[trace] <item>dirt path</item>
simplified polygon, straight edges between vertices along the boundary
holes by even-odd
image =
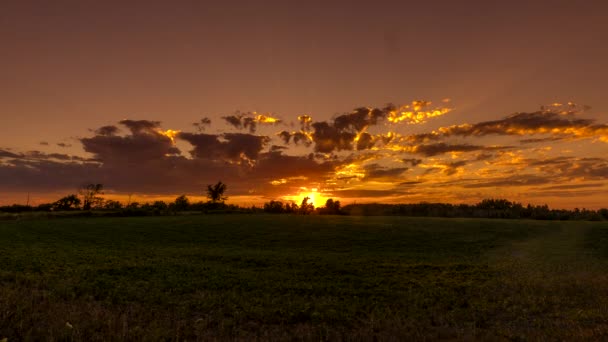
[[[581,340],[608,339],[608,263],[593,257],[585,245],[585,239],[592,225],[582,224],[578,226],[563,225],[556,221],[555,230],[538,237],[514,244],[489,254],[490,263],[500,276],[489,285],[479,304],[480,316],[489,320],[480,324],[508,339],[543,340]]]

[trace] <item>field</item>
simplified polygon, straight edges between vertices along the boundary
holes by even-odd
[[[186,216],[127,218],[79,218],[0,221],[0,340],[156,340],[431,340],[444,339],[537,340],[608,339],[608,223],[506,220],[264,215]]]

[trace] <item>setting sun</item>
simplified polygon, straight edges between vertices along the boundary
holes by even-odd
[[[331,198],[331,196],[326,196],[321,192],[319,192],[318,188],[308,188],[302,187],[298,193],[298,195],[292,195],[283,197],[286,200],[295,202],[296,204],[300,204],[304,198],[309,197],[308,203],[312,204],[316,207],[320,207],[324,206],[327,199]]]

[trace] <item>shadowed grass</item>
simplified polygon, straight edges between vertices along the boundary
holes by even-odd
[[[288,339],[317,340],[352,339],[437,339],[558,337],[598,337],[606,331],[604,305],[595,299],[595,293],[604,295],[606,263],[584,242],[590,233],[607,229],[605,223],[519,221],[385,217],[334,217],[312,216],[219,215],[213,216],[65,219],[0,222],[0,338],[21,339],[131,340]]]

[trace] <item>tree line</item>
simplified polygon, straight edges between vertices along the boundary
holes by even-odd
[[[234,208],[236,206],[226,206],[225,201],[229,198],[224,194],[228,187],[220,181],[213,185],[208,185],[206,191],[206,196],[209,200],[205,202],[201,201],[192,203],[186,195],[180,195],[173,202],[158,201],[143,203],[129,201],[125,203],[118,201],[104,198],[103,184],[87,184],[78,189],[77,194],[70,194],[50,203],[45,203],[35,206],[14,204],[7,206],[0,206],[0,212],[15,213],[35,211],[41,212],[62,211],[124,211],[125,213],[134,212],[153,212],[158,214],[162,213],[191,210],[214,210],[230,208]]]
[[[593,210],[576,208],[572,210],[550,208],[546,205],[524,205],[504,199],[485,199],[475,204],[422,203],[404,204],[385,204],[381,203],[351,204],[342,207],[339,200],[328,199],[323,206],[315,207],[308,197],[304,197],[299,205],[292,201],[271,200],[262,206],[243,207],[224,203],[228,198],[225,194],[228,186],[220,181],[215,184],[207,185],[205,192],[208,201],[193,202],[185,195],[180,195],[171,202],[159,201],[145,203],[133,202],[124,203],[114,200],[107,200],[102,197],[103,193],[103,184],[88,184],[80,188],[77,193],[65,196],[54,202],[33,206],[16,204],[0,207],[0,212],[13,213],[42,211],[41,212],[64,211],[107,212],[126,216],[137,215],[162,215],[185,211],[195,211],[207,213],[263,213],[274,214],[327,215],[386,216],[447,217],[517,219],[556,220],[588,220],[593,221],[608,220],[608,209]]]

